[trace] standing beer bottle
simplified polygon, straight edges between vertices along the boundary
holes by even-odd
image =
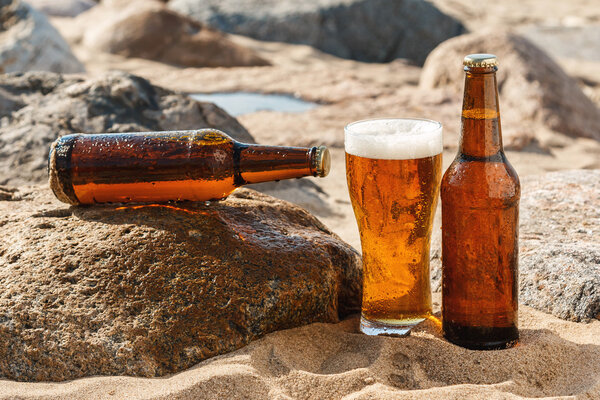
[[[308,148],[300,147],[268,146],[240,143],[222,132],[214,129],[204,129],[195,131],[153,132],[85,135],[77,134],[61,137],[52,144],[49,157],[49,180],[50,186],[59,200],[75,205],[114,202],[160,202],[172,200],[185,200],[198,201],[222,199],[239,187],[246,184],[309,176],[327,176],[330,166],[329,152],[324,146]]]
[[[503,150],[501,133],[496,76],[497,66],[496,56],[489,54],[473,54],[464,58],[464,69],[466,74],[462,115],[461,139],[458,154],[444,175],[441,185],[442,215],[442,312],[444,337],[451,342],[470,349],[501,349],[516,345],[518,338],[518,215],[520,192],[520,184],[517,174],[506,158]]]

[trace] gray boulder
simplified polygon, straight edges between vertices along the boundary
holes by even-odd
[[[522,193],[520,211],[519,252],[519,279],[520,285],[519,302],[563,319],[580,322],[591,319],[600,319],[600,170],[575,170],[521,178]],[[441,290],[441,273],[440,234],[437,228],[432,238],[432,287],[435,292]]]
[[[111,73],[95,78],[88,79],[41,72],[21,74],[6,74],[0,76],[0,107],[0,116],[4,116],[0,121],[0,184],[19,184],[47,181],[46,167],[49,145],[59,136],[72,133],[96,133],[198,129],[210,127],[223,130],[240,141],[254,143],[253,138],[238,121],[213,104],[198,102],[184,95],[154,86],[144,79],[125,73]]]
[[[338,322],[339,318],[359,310],[361,285],[360,255],[305,211],[289,203],[246,189],[240,189],[224,201],[172,205],[68,207],[54,199],[49,189],[23,189],[19,193],[1,188],[11,202],[0,199],[0,339],[0,377],[22,381],[58,381],[94,375],[160,376],[189,368],[206,358],[234,350],[270,332],[316,322]]]
[[[72,53],[69,46],[59,33],[48,21],[44,15],[27,4],[17,0],[0,0],[0,73],[31,71],[48,71],[62,73],[71,73],[84,72],[84,67]]]
[[[370,62],[388,62],[398,58],[408,58],[419,64],[423,63],[427,55],[436,45],[449,38],[463,33],[465,29],[460,22],[440,11],[429,2],[420,0],[315,0],[299,2],[295,1],[265,0],[173,0],[168,5],[173,9],[223,31],[252,37],[261,40],[306,44],[340,57]]]

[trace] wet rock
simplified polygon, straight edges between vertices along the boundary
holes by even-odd
[[[408,58],[419,64],[423,63],[428,53],[438,44],[465,31],[461,23],[440,11],[429,2],[418,0],[313,0],[305,2],[272,0],[246,0],[241,2],[237,0],[211,0],[207,1],[189,0],[171,0],[169,7],[202,23],[206,23],[220,30],[252,37],[261,40],[306,44],[340,57],[372,62],[388,62],[398,58]]]
[[[12,112],[1,120],[0,131],[0,184],[18,184],[47,181],[47,156],[50,143],[61,135],[80,132],[85,133],[150,131],[197,129],[209,127],[221,129],[240,141],[254,143],[253,137],[235,119],[213,104],[198,102],[184,95],[154,86],[144,79],[125,73],[111,73],[95,78],[72,77],[49,73],[8,74],[0,76],[0,100],[3,93],[13,101]]]
[[[600,170],[577,170],[527,177],[522,180],[523,193],[521,203],[520,228],[520,302],[561,318],[578,322],[595,318],[600,320]]]
[[[420,87],[426,89],[445,87],[452,89],[458,94],[463,92],[464,75],[461,63],[465,55],[472,53],[492,53],[498,56],[500,65],[497,73],[502,121],[506,139],[519,149],[533,143],[540,134],[539,124],[551,130],[574,137],[585,137],[600,140],[600,110],[581,90],[574,79],[570,77],[543,51],[528,40],[515,34],[495,31],[494,33],[478,33],[465,35],[448,40],[436,48],[428,57],[421,76]]]
[[[0,202],[0,319],[0,376],[10,379],[24,381],[56,381],[94,375],[160,376],[188,368],[206,358],[236,349],[269,332],[319,321],[336,322],[339,317],[358,310],[360,295],[360,256],[307,212],[286,202],[243,188],[223,202],[133,206],[113,206],[69,208],[55,200],[47,189],[28,189],[21,202]]]
[[[29,4],[46,15],[50,16],[65,17],[74,17],[88,10],[98,4],[92,0],[27,0],[28,5]]]
[[[124,3],[115,2],[103,4],[80,16],[76,22],[81,28],[81,43],[85,48],[132,57],[144,58],[187,67],[214,67],[259,66],[270,64],[251,50],[236,44],[227,38],[225,34],[166,8],[162,2],[144,0]]]
[[[28,71],[49,71],[63,73],[70,73],[83,72],[85,69],[72,53],[69,46],[59,33],[48,21],[44,15],[27,4],[18,0],[0,0],[0,73]]]
[[[519,302],[561,318],[578,322],[596,318],[600,320],[600,241],[600,170],[575,170],[521,178],[522,192],[520,210],[519,270],[520,284]],[[434,229],[432,240],[432,287],[434,291],[441,291],[441,245],[439,229]]]

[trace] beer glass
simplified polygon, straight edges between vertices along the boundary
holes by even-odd
[[[367,335],[386,335],[403,336],[409,334],[412,327],[427,318],[431,313],[431,303],[429,257],[431,230],[439,192],[442,160],[442,126],[438,122],[422,119],[375,119],[355,122],[345,127],[346,174],[349,193],[360,234],[363,262],[363,292],[360,330]]]

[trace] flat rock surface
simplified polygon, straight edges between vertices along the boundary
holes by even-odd
[[[47,181],[47,157],[50,143],[60,136],[72,133],[98,133],[198,129],[210,127],[225,131],[234,138],[244,142],[254,142],[253,138],[238,121],[213,104],[198,102],[184,95],[152,85],[144,79],[125,73],[113,72],[94,78],[89,78],[37,72],[0,75],[0,101],[4,96],[6,107],[0,111],[0,116],[5,116],[0,122],[0,184],[18,184]]]
[[[286,202],[243,188],[224,202],[134,206],[67,207],[55,200],[46,188],[20,190],[20,201],[0,201],[0,285],[4,288],[0,295],[0,373],[2,377],[22,381],[57,381],[93,375],[159,376],[183,370],[206,358],[234,350],[270,332],[315,322],[337,322],[339,317],[358,310],[360,295],[360,256],[307,212]]]
[[[26,3],[19,0],[1,0],[0,5],[0,73],[31,71],[49,71],[63,73],[84,72],[84,67],[72,53],[69,46],[57,30],[52,26],[44,15]]]
[[[389,62],[396,58],[408,58],[419,64],[423,63],[428,53],[438,44],[465,31],[461,23],[441,12],[429,2],[417,0],[313,0],[300,2],[294,1],[266,0],[212,0],[208,1],[186,0],[172,0],[168,5],[173,9],[221,30],[262,40],[306,44],[340,57],[372,62]]]

